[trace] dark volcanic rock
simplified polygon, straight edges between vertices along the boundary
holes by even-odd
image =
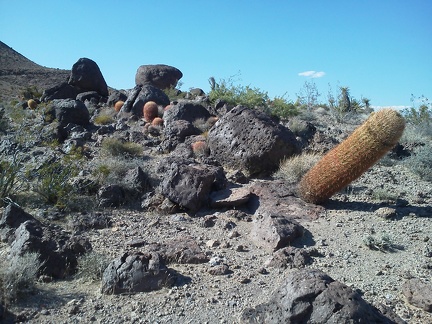
[[[393,323],[396,321],[385,316],[377,309],[363,300],[359,294],[344,284],[334,280],[324,273],[318,270],[308,269],[303,269],[290,274],[271,298],[269,302],[258,305],[254,308],[246,309],[242,314],[240,322],[245,323],[353,323]],[[399,319],[398,322],[404,322]]]
[[[125,200],[125,193],[123,189],[120,185],[118,185],[112,184],[114,185],[109,185],[101,187],[98,192],[99,206],[102,207],[117,207],[122,204]]]
[[[144,85],[141,89],[136,98],[132,106],[132,113],[139,117],[143,117],[143,110],[144,104],[150,101],[154,101],[155,103],[164,107],[170,103],[170,101],[168,97],[163,91],[158,88],[151,85]]]
[[[139,67],[136,73],[135,80],[135,85],[143,85],[147,84],[151,85],[160,89],[165,89],[176,86],[178,81],[182,78],[183,75],[181,71],[174,67],[166,65],[160,64],[155,65],[143,65]]]
[[[77,100],[69,99],[58,99],[52,101],[53,108],[55,113],[55,117],[61,125],[65,126],[68,124],[75,124],[85,126],[89,124],[90,117],[89,112],[87,108],[83,102]]]
[[[294,135],[288,128],[276,123],[268,116],[256,110],[241,106],[237,106],[222,116],[210,130],[208,136],[208,145],[212,156],[225,167],[232,169],[239,169],[250,175],[269,175],[278,168],[281,160],[292,155],[300,152],[300,146]]]
[[[103,76],[97,64],[93,60],[86,58],[81,58],[73,65],[70,77],[68,83],[69,84],[78,88],[82,90],[79,92],[95,91],[106,98],[109,94],[107,85]]]
[[[142,292],[146,292],[160,289],[164,287],[170,286],[175,282],[175,277],[163,263],[157,253],[143,253],[137,252],[132,254],[126,253],[112,261],[108,267],[104,270],[102,281],[102,293],[107,294],[133,293]]]
[[[208,203],[209,195],[211,191],[223,188],[226,180],[222,168],[211,165],[196,163],[195,161],[172,157],[168,157],[162,161],[158,171],[165,176],[160,185],[161,193],[167,198],[178,205],[187,209],[192,212],[196,212],[204,205]]]
[[[163,119],[164,119],[166,125],[176,120],[185,120],[192,123],[196,120],[201,119],[207,120],[211,116],[208,110],[201,104],[193,101],[186,100],[182,100],[177,103],[173,105],[167,110],[164,113]]]
[[[14,204],[9,204],[4,210],[2,217],[0,220],[0,241],[8,241],[13,238],[13,235],[15,231],[20,225],[26,221],[30,220],[37,221],[34,217],[23,210],[23,209]]]
[[[44,90],[43,95],[42,93],[41,101],[46,102],[51,101],[55,99],[75,99],[79,93],[79,89],[71,85],[67,84],[67,82],[65,82],[50,88]]]
[[[15,237],[10,246],[9,256],[12,258],[18,257],[30,252],[35,252],[40,254],[39,258],[43,265],[40,270],[40,274],[46,275],[58,279],[64,278],[74,273],[78,264],[77,258],[82,254],[91,250],[91,246],[87,239],[77,236],[71,236],[67,234],[58,227],[50,226],[45,226],[34,220],[28,220],[21,224],[15,232]]]

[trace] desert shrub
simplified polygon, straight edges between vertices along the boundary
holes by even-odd
[[[429,99],[423,96],[419,98],[415,98],[413,94],[411,99],[413,106],[409,108],[403,110],[402,113],[408,124],[411,125],[419,136],[432,137],[432,104]],[[417,107],[415,102],[420,102],[420,105]]]
[[[3,199],[16,192],[19,188],[19,177],[21,170],[22,166],[21,161],[15,153],[11,159],[11,161],[4,160],[0,160],[0,206],[4,205],[3,204]]]
[[[284,179],[289,182],[294,183],[298,182],[307,171],[311,168],[318,162],[321,157],[319,154],[311,153],[302,153],[304,154],[294,156],[287,159],[283,160],[280,164],[279,170],[273,175]]]
[[[96,159],[92,161],[90,166],[95,180],[98,184],[102,186],[104,185],[117,184],[121,183],[124,177],[128,170],[132,169],[138,166],[142,166],[142,160],[138,159],[134,159],[126,158],[122,156],[112,156],[108,157],[104,157],[103,159]]]
[[[93,121],[94,121],[95,124],[100,125],[106,125],[110,124],[114,122],[114,120],[112,116],[108,114],[100,114],[96,116]]]
[[[276,97],[270,102],[269,106],[270,114],[277,117],[281,119],[287,119],[293,116],[295,116],[299,114],[299,110],[297,105],[288,101],[283,97]]]
[[[78,174],[78,169],[74,163],[65,163],[60,160],[53,162],[49,161],[45,163],[30,176],[34,178],[35,182],[32,190],[42,197],[45,203],[51,204],[61,208],[65,208],[70,197],[76,190],[70,180]]]
[[[393,193],[387,189],[379,188],[372,190],[372,197],[374,200],[385,201],[396,201],[398,197],[395,193]]]
[[[6,303],[12,303],[18,301],[20,297],[24,296],[28,293],[34,291],[38,272],[43,265],[43,264],[39,259],[39,254],[34,252],[30,253],[27,253],[21,256],[16,257],[8,261],[6,257],[2,257],[0,261],[0,298]]]
[[[363,243],[370,249],[374,250],[378,250],[382,252],[391,252],[395,250],[396,249],[401,249],[403,248],[399,245],[394,243],[388,233],[383,233],[379,236],[375,235],[368,235],[363,238]]]
[[[136,143],[130,142],[125,142],[119,139],[113,138],[107,138],[103,140],[101,149],[103,154],[113,156],[122,156],[131,157],[138,156],[142,154],[143,150],[142,146]]]
[[[426,145],[419,148],[408,158],[404,160],[406,167],[412,172],[417,175],[421,178],[427,181],[432,181],[432,145]]]
[[[296,106],[288,101],[283,96],[279,97],[275,97],[272,101],[269,97],[268,93],[258,88],[249,86],[236,85],[231,77],[227,80],[222,79],[218,84],[212,76],[209,80],[211,88],[209,95],[210,101],[214,103],[217,100],[221,100],[232,106],[242,105],[253,109],[257,109],[274,116],[283,119],[285,119],[291,116],[298,114],[298,110]]]
[[[110,263],[110,259],[105,255],[92,251],[90,252],[82,255],[78,259],[78,269],[76,277],[83,279],[85,281],[97,281],[101,280],[104,271]]]
[[[27,87],[20,92],[20,96],[24,99],[26,100],[35,98],[39,98],[43,95],[42,94],[36,87],[37,86],[31,86]]]

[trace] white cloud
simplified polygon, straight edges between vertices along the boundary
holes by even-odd
[[[315,78],[319,78],[324,76],[325,74],[326,73],[322,71],[316,72],[318,71],[304,71],[306,72],[301,72],[297,74],[300,76]]]

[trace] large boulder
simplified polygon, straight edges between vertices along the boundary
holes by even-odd
[[[53,87],[45,90],[44,91],[41,98],[41,101],[46,102],[53,101],[51,100],[58,99],[75,99],[79,93],[79,90],[75,87],[71,85],[66,82],[64,82]]]
[[[174,67],[166,65],[160,64],[155,65],[143,65],[139,67],[136,73],[135,80],[136,85],[151,85],[156,87],[160,89],[165,89],[176,86],[178,81],[182,78],[183,75],[181,71]]]
[[[250,308],[243,311],[240,322],[245,323],[354,323],[402,323],[404,322],[393,313],[384,315],[379,310],[362,299],[358,293],[344,284],[334,280],[329,276],[320,270],[308,269],[303,269],[289,274],[278,290],[274,294],[267,303],[260,304],[254,308]]]
[[[26,212],[15,204],[12,203],[7,205],[3,212],[2,218],[0,220],[0,240],[6,242],[13,239],[14,234],[16,229],[23,223],[28,220],[32,220],[36,221],[33,216]]]
[[[107,294],[133,293],[142,292],[146,292],[160,289],[167,286],[171,286],[175,281],[175,276],[162,262],[159,255],[153,252],[145,253],[136,252],[134,253],[126,253],[111,262],[104,272],[102,279],[102,293]]]
[[[196,212],[203,206],[208,204],[210,191],[222,189],[225,185],[226,179],[221,167],[198,163],[193,160],[172,157],[168,157],[161,162],[158,171],[159,174],[164,174],[160,187],[160,192],[168,199],[192,212]]]
[[[60,125],[65,126],[68,124],[75,124],[85,126],[89,124],[90,116],[88,109],[82,101],[70,99],[57,99],[52,101],[52,106],[55,117],[58,121]]]
[[[169,124],[171,122],[178,120],[185,120],[191,123],[199,119],[207,120],[211,115],[207,109],[201,104],[197,102],[186,100],[179,101],[164,112],[164,116],[163,117],[165,124]]]
[[[73,65],[70,77],[68,83],[69,84],[78,88],[82,90],[80,92],[94,91],[98,92],[102,96],[107,97],[109,94],[107,85],[103,76],[97,64],[93,60],[86,58],[81,58]]]
[[[222,116],[210,130],[208,134],[208,145],[212,156],[224,166],[229,169],[238,169],[246,173],[250,176],[263,176],[268,175],[277,170],[282,160],[295,154],[300,152],[300,146],[293,133],[287,128],[274,122],[270,117],[263,113],[243,106],[237,106]]]

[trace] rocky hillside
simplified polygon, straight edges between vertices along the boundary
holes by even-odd
[[[0,100],[6,101],[19,98],[24,90],[28,88],[34,87],[41,92],[45,89],[66,81],[69,76],[70,71],[44,67],[33,62],[14,50],[4,43],[0,41]]]
[[[138,68],[134,88],[124,91],[109,89],[96,62],[81,57],[64,78],[46,87],[43,95],[16,103],[2,102],[0,106],[0,322],[57,323],[424,323],[432,323],[432,225],[432,179],[429,165],[419,160],[432,139],[408,125],[398,144],[362,176],[319,204],[308,203],[299,197],[298,182],[311,164],[342,141],[368,117],[360,113],[348,113],[343,123],[322,107],[282,121],[269,116],[265,110],[243,106],[233,106],[222,100],[211,100],[200,88],[183,94],[174,87],[183,74],[176,68],[164,65],[143,65]],[[6,48],[11,59],[21,62],[20,71],[47,71]],[[380,129],[359,136],[385,147]],[[343,168],[344,156],[333,158],[331,168]],[[308,179],[308,188],[314,188],[314,179]],[[355,151],[349,163],[356,162]]]

